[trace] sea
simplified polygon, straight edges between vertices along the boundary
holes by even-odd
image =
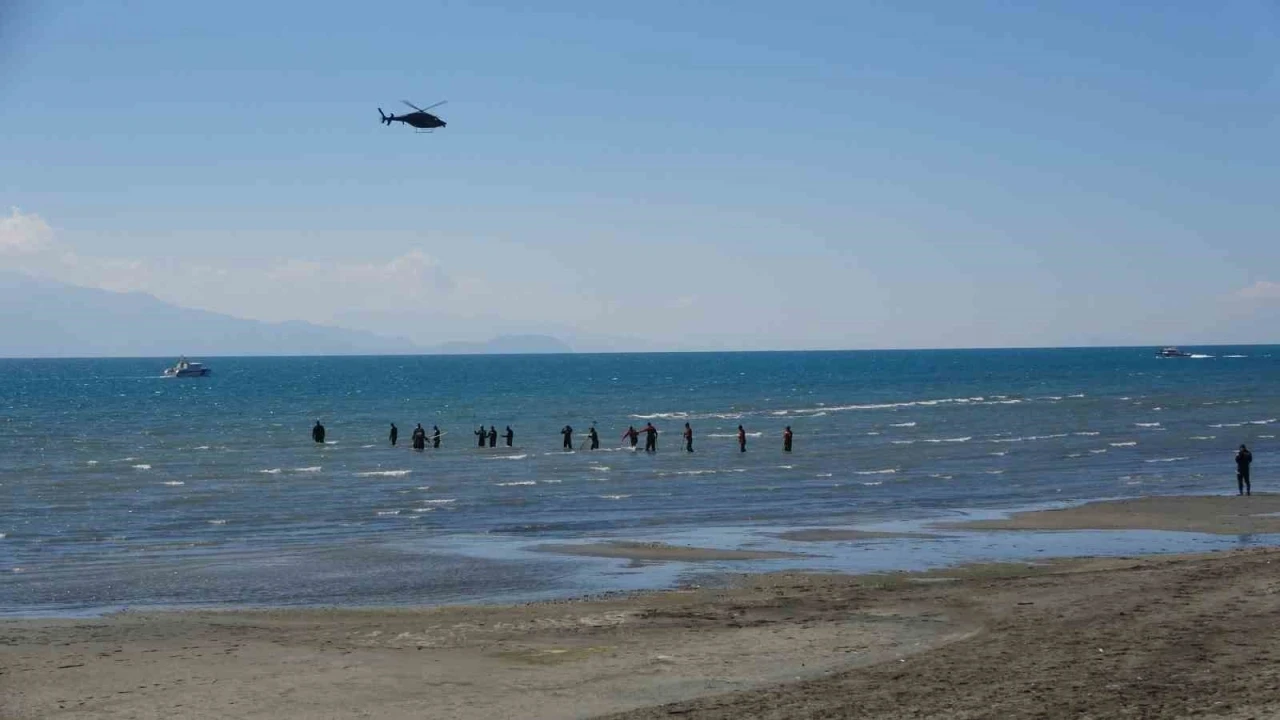
[[[948,530],[935,536],[815,543],[779,538],[787,530],[823,527],[926,531],[934,523],[1107,498],[1190,493],[1235,494],[1233,454],[1242,442],[1254,451],[1255,490],[1271,490],[1280,414],[1280,346],[1194,348],[1190,358],[1157,358],[1154,348],[481,356],[203,358],[213,375],[182,380],[162,377],[172,359],[0,360],[0,615],[73,616],[141,609],[417,605],[527,601],[705,582],[730,572],[789,569],[852,571],[915,569],[978,560],[1211,549],[1278,541],[1274,536],[1205,536],[1187,533],[983,533]],[[616,540],[787,551],[798,557],[757,561],[649,563],[545,553],[540,546]],[[650,422],[660,430],[657,453],[633,452],[621,438],[626,428]],[[474,432],[480,425],[514,429],[514,446],[478,449]],[[441,448],[412,451],[409,436],[416,424],[443,430]],[[694,453],[683,452],[680,435],[687,421],[695,433]],[[598,451],[582,444],[593,424],[602,439]],[[324,445],[310,438],[317,420],[328,429]],[[563,450],[561,429],[574,428],[573,450]],[[794,451],[782,451],[785,427],[794,431]],[[736,444],[738,425],[748,434],[745,453]],[[399,426],[399,446],[387,442],[392,422]]]

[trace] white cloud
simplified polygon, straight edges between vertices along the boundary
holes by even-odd
[[[122,292],[146,292],[170,303],[267,321],[302,320],[326,323],[352,312],[392,312],[416,305],[444,306],[453,302],[460,286],[474,294],[477,283],[458,282],[427,253],[417,248],[385,261],[353,261],[280,258],[245,261],[203,261],[175,258],[133,258],[85,255],[59,241],[51,227],[37,215],[14,210],[9,217],[0,219],[0,268],[10,268],[72,284]]]
[[[0,255],[21,256],[37,254],[48,249],[53,244],[53,230],[42,218],[34,214],[25,214],[17,208],[12,208],[10,216],[0,218]]]
[[[1248,286],[1236,291],[1234,294],[1235,298],[1250,300],[1280,300],[1280,283],[1260,280]]]

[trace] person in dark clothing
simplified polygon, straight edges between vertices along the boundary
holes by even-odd
[[[693,444],[693,432],[690,425],[687,421],[684,426],[683,439],[684,437],[686,452],[694,453]]]
[[[573,450],[573,445],[572,440],[573,430],[571,426],[567,425],[562,429],[561,433],[563,437],[563,450]]]
[[[496,430],[496,427],[491,425],[488,434],[488,446],[493,449],[496,445],[498,434]]]
[[[1237,469],[1237,476],[1239,495],[1251,495],[1250,467],[1252,460],[1252,454],[1243,443],[1235,457],[1235,461]]]
[[[487,432],[482,424],[474,434],[478,437],[478,447],[484,449],[487,437]]]
[[[326,432],[324,426],[317,420],[312,430],[312,438],[315,443],[322,444],[325,442]]]
[[[645,447],[645,452],[656,452],[656,443],[658,432],[650,421],[642,430],[645,434],[646,438]]]
[[[397,426],[393,423],[391,423],[389,436],[390,444],[393,448],[396,446],[398,438],[398,430]]]
[[[424,450],[426,442],[426,435],[425,431],[419,423],[418,423],[411,436],[413,450]]]
[[[633,426],[629,426],[628,430],[623,434],[622,438],[629,440],[631,449],[635,449],[638,441],[639,433]]]
[[[595,450],[599,448],[599,437],[596,429],[593,424],[588,431],[589,446],[591,450]]]
[[[742,425],[739,425],[737,431],[737,437],[740,448],[740,452],[746,452],[746,434]]]
[[[506,446],[511,448],[513,445],[514,433],[511,427],[508,425],[505,429],[504,437]]]
[[[783,435],[784,452],[792,452],[792,446],[793,434],[790,426],[786,426]]]
[[[440,442],[441,432],[438,426],[433,425],[433,432],[432,434],[433,448],[437,450],[440,446]]]

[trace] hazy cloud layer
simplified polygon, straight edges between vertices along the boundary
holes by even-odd
[[[275,321],[299,319],[326,323],[352,311],[387,312],[415,303],[445,304],[460,286],[431,256],[414,248],[397,257],[382,261],[344,262],[289,258],[246,262],[205,262],[188,259],[129,258],[84,254],[58,241],[54,231],[42,217],[16,209],[0,222],[0,266],[77,285],[123,292],[145,292],[182,306],[220,311],[255,319]]]

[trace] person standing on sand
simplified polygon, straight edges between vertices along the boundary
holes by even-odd
[[[783,435],[784,452],[792,452],[792,444],[793,434],[790,426],[788,425],[785,429]]]
[[[1237,476],[1239,495],[1251,495],[1250,468],[1252,460],[1252,454],[1243,443],[1235,457],[1235,461],[1237,469]]]
[[[737,437],[740,448],[740,452],[746,452],[746,434],[743,426],[739,425],[737,429]]]
[[[649,421],[643,429],[646,436],[645,451],[648,452],[656,452],[656,443],[658,431]]]
[[[561,433],[563,437],[563,449],[567,451],[573,449],[572,438],[573,430],[571,426],[567,425],[562,429]]]
[[[314,442],[318,444],[322,444],[325,442],[326,432],[325,428],[318,419],[312,430],[312,437]]]
[[[504,439],[505,437],[505,443],[507,447],[512,447],[513,443],[514,435],[512,428],[508,425],[505,429]]]
[[[426,437],[425,431],[419,423],[417,425],[413,432],[411,437],[413,450],[420,450],[418,451],[425,449]]]
[[[432,433],[433,447],[434,449],[438,449],[440,446],[440,442],[441,432],[438,426],[433,425],[433,435]]]
[[[488,446],[495,449],[497,440],[498,434],[495,426],[491,425],[488,434]]]
[[[398,430],[397,426],[393,423],[391,423],[389,437],[390,444],[393,448],[396,446],[398,438]]]
[[[622,438],[629,440],[630,446],[633,450],[636,448],[638,440],[639,433],[633,426],[629,426],[628,430],[623,434]]]
[[[694,452],[693,445],[693,432],[690,425],[687,421],[684,426],[683,436],[685,443],[686,452],[690,453]]]

